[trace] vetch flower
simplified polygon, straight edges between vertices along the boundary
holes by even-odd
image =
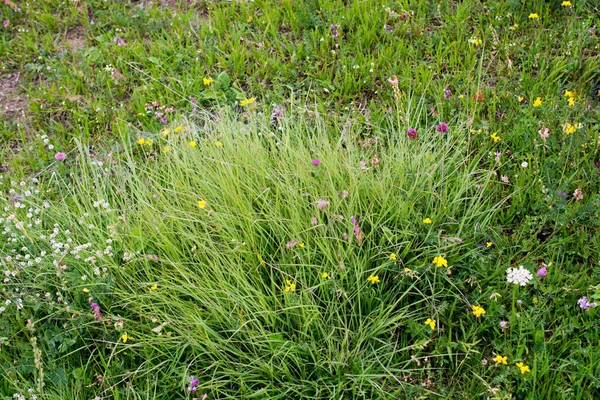
[[[525,374],[526,373],[531,372],[529,366],[525,365],[521,362],[517,363],[516,362],[516,366],[520,369],[521,374]]]
[[[286,286],[284,290],[286,292],[294,292],[296,288],[296,284],[294,282],[293,284],[291,280],[286,280]]]
[[[590,308],[596,307],[596,303],[594,302],[590,303],[587,298],[588,297],[584,296],[578,300],[577,303],[584,311],[588,312]]]
[[[436,320],[432,320],[431,318],[428,318],[425,322],[424,324],[429,326],[432,329],[430,330],[435,330]]]
[[[495,358],[492,360],[498,364],[507,365],[507,356],[502,356],[498,354],[497,354]]]
[[[378,275],[373,275],[371,274],[367,279],[373,286],[376,283],[380,283],[380,279],[379,279]]]
[[[486,314],[486,310],[482,307],[478,306],[473,306],[472,309],[473,309],[472,312],[473,315],[478,318]]]
[[[573,196],[576,200],[577,201],[583,200],[582,188],[578,188],[574,191]]]
[[[240,101],[240,106],[245,107],[254,103],[255,102],[255,98],[253,96],[252,98],[246,99]]]
[[[193,377],[195,376],[190,376],[190,385],[188,389],[189,393],[193,393],[197,391],[197,387],[199,383],[199,380],[195,378]]]
[[[512,283],[516,285],[524,286],[531,281],[533,277],[530,271],[525,269],[521,264],[518,269],[512,267],[507,269],[507,282]]]
[[[534,101],[532,105],[533,105],[534,108],[540,107],[542,104],[542,99],[541,97],[537,97]]]
[[[444,257],[440,256],[436,256],[435,258],[434,256],[433,263],[438,267],[443,267],[441,266],[448,267],[448,265],[447,261]]]
[[[446,99],[450,99],[451,97],[451,92],[449,86],[447,85],[444,90],[444,94]]]

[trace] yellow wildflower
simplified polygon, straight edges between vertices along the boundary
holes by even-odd
[[[163,137],[167,137],[169,133],[170,132],[168,128],[165,128],[162,132]]]
[[[252,21],[253,17],[250,15],[249,15],[246,20],[248,24],[249,23]]]
[[[284,290],[286,292],[294,292],[296,288],[296,284],[291,282],[291,280],[286,280],[286,283],[287,285]]]
[[[575,97],[575,91],[566,90],[564,94],[564,96],[569,97]]]
[[[518,96],[518,102],[521,103],[524,101],[524,97],[522,96]]]
[[[516,363],[516,365],[520,370],[521,374],[524,374],[528,372],[531,372],[530,368],[522,363],[523,362],[518,362],[520,363]]]
[[[121,338],[124,344],[125,343],[126,343],[129,338],[127,333],[124,333],[121,337]]]
[[[567,134],[575,133],[577,129],[577,127],[575,124],[565,123],[563,127],[563,131]]]
[[[432,330],[435,330],[436,320],[432,320],[431,318],[428,318],[425,322],[424,324],[429,326]]]
[[[478,318],[486,314],[486,312],[484,308],[479,306],[475,306],[471,307],[473,308],[472,314]]]
[[[501,141],[501,138],[496,134],[498,133],[493,133],[489,136],[493,139],[494,143]]]
[[[207,202],[204,200],[199,200],[198,203],[197,202],[199,208],[204,209],[206,206]]]
[[[240,100],[240,106],[244,107],[254,103],[255,102],[255,98],[253,97],[249,99]]]
[[[145,139],[145,143],[144,144],[148,146],[151,146],[153,142],[151,139]]]
[[[81,290],[85,293],[89,293],[89,289],[85,288]]]
[[[529,13],[531,14],[527,17],[530,19],[539,19],[539,15],[536,13]]]
[[[498,354],[497,356],[492,360],[498,364],[508,365],[507,364],[507,356],[504,356],[504,357]]]
[[[573,4],[569,1],[563,1],[561,4],[561,6],[566,7],[571,7],[572,5]]]
[[[436,256],[435,258],[434,256],[433,263],[438,267],[443,267],[441,266],[448,267],[448,265],[447,261],[444,257],[440,256]]]
[[[396,261],[397,259],[397,255],[395,253],[391,253],[389,257],[391,259],[389,260]]]
[[[306,245],[302,242],[297,245],[301,248],[304,248],[305,246]]]
[[[203,82],[205,86],[210,86],[214,81],[212,77],[208,77],[210,78],[203,78]]]
[[[488,248],[493,246],[493,242],[489,241],[491,242],[486,242],[486,245]]]
[[[321,279],[327,279],[329,276],[327,272],[323,272],[321,275]]]
[[[167,153],[171,151],[171,147],[169,146],[165,146],[162,151],[164,152],[162,153]]]
[[[180,125],[178,126],[175,128],[174,127],[174,131],[175,133],[185,130],[185,127]]]
[[[137,144],[142,145],[146,144],[145,143],[145,139],[144,138],[140,138],[137,142]]]
[[[379,279],[378,275],[373,276],[372,274],[366,279],[374,285],[376,283],[380,283],[380,279]]]
[[[423,221],[424,224],[431,224],[432,222],[433,221],[429,218],[425,218]]]
[[[541,97],[538,97],[534,100],[533,105],[534,108],[539,107],[542,105],[542,101]]]
[[[155,282],[155,285],[154,283],[150,289],[153,291],[154,291],[158,289],[158,286]]]
[[[574,97],[570,97],[568,100],[569,107],[570,105],[571,107],[575,105],[575,99]]]
[[[195,148],[197,144],[195,141],[190,141],[188,144],[190,147]]]

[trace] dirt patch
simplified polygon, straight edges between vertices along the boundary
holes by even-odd
[[[63,44],[59,46],[59,53],[63,53],[65,51],[70,51],[74,53],[84,48],[85,48],[85,32],[83,26],[78,26],[66,32],[65,39]]]
[[[12,114],[16,116],[22,115],[21,111],[28,108],[28,99],[27,95],[21,92],[18,87],[20,77],[20,73],[13,73],[0,76],[0,112],[5,113]]]

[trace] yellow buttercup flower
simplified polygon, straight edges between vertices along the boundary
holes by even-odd
[[[321,275],[321,279],[327,279],[329,276],[327,272],[323,272]]]
[[[380,283],[380,279],[379,279],[378,275],[370,275],[367,279],[371,284]]]
[[[205,200],[199,200],[198,203],[197,202],[199,208],[204,209],[206,207],[207,203]]]
[[[152,285],[150,289],[153,291],[157,290],[158,288],[158,283],[157,285],[156,283]]]
[[[536,13],[529,13],[531,14],[527,17],[530,19],[539,19],[539,15]]]
[[[210,86],[214,81],[212,77],[208,77],[210,78],[203,78],[203,82],[205,86]]]
[[[448,267],[448,265],[447,261],[444,257],[440,256],[436,256],[435,258],[434,256],[433,263],[438,267],[443,267],[441,266]]]
[[[389,260],[396,261],[397,259],[397,255],[395,253],[391,253],[389,257],[391,259]]]
[[[191,141],[187,143],[189,144],[188,145],[193,148],[195,148],[197,144],[195,141]]]
[[[494,143],[501,141],[501,138],[496,134],[498,133],[493,133],[489,136],[493,139]]]
[[[145,139],[144,138],[140,138],[139,140],[138,138],[137,144],[142,145],[146,144],[145,143]]]
[[[178,125],[175,129],[174,127],[174,132],[176,133],[182,131],[186,129],[184,126],[179,125],[179,127]]]
[[[516,366],[520,369],[521,374],[524,374],[531,371],[529,367],[530,366],[525,365],[521,362],[517,363],[516,362]]]
[[[502,356],[498,354],[497,356],[492,360],[498,364],[508,365],[507,364],[507,356]]]
[[[432,222],[433,221],[429,218],[425,218],[423,221],[424,224],[431,224]]]
[[[572,4],[571,1],[563,1],[561,4],[561,6],[565,7],[569,7],[573,5]]]
[[[475,306],[471,307],[473,308],[472,314],[478,318],[486,314],[486,312],[484,308],[479,306]]]
[[[129,337],[127,333],[124,333],[121,337],[121,338],[124,344],[125,343],[128,341]]]
[[[429,326],[432,330],[435,330],[436,320],[432,320],[431,318],[428,318],[425,322],[424,324]]]
[[[171,151],[171,147],[169,146],[165,146],[162,151],[164,152],[162,153],[167,153]]]
[[[542,101],[541,97],[538,97],[534,100],[533,105],[534,108],[539,107],[542,105]]]
[[[493,246],[493,242],[486,242],[486,245],[488,248]]]

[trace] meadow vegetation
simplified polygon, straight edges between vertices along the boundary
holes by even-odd
[[[600,332],[596,302],[600,302],[600,67],[597,5],[592,1],[397,1],[114,2],[46,1],[0,3],[0,99],[4,116],[0,134],[0,264],[4,275],[0,290],[0,398],[13,399],[389,398],[594,399],[600,392]]]

